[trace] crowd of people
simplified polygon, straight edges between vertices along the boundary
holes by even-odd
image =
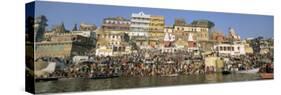
[[[179,74],[189,75],[194,74],[199,74],[208,73],[208,70],[206,70],[204,62],[204,58],[205,56],[201,54],[197,55],[193,52],[181,51],[176,51],[172,53],[164,53],[158,50],[147,50],[145,49],[134,52],[130,54],[126,54],[121,56],[95,56],[91,57],[92,61],[84,61],[76,64],[69,60],[64,61],[66,65],[63,69],[57,70],[54,72],[49,74],[48,77],[72,78],[89,78],[103,76],[150,76],[165,76],[174,74],[178,75]],[[231,67],[235,67],[240,70],[252,68],[257,68],[261,67],[262,71],[266,70],[265,66],[260,59],[268,58],[273,61],[273,57],[268,55],[245,55],[247,56],[233,57],[229,57],[231,63]]]

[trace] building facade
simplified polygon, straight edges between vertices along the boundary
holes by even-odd
[[[129,37],[127,33],[120,31],[116,31],[104,32],[102,31],[97,33],[97,42],[96,46],[97,46],[95,53],[96,56],[115,56],[119,55],[126,54],[130,53],[131,49],[131,47],[128,42],[129,42]]]
[[[103,21],[103,23],[101,27],[103,30],[104,31],[124,31],[128,32],[130,28],[130,25],[131,23],[129,19],[126,19],[122,17],[108,17],[110,18],[105,18]]]
[[[93,24],[91,24],[81,23],[79,29],[81,31],[95,31],[97,28],[97,26]]]
[[[130,32],[129,34],[131,37],[138,36],[142,36],[147,37],[148,35],[149,27],[150,23],[151,19],[150,21],[151,16],[142,12],[138,12],[140,13],[133,13],[131,16]]]
[[[150,18],[149,31],[149,36],[152,37],[163,37],[164,35],[164,31],[165,21],[164,16],[153,16],[153,14]]]
[[[63,58],[71,56],[71,52],[73,47],[73,45],[72,41],[65,41],[63,42],[40,42],[34,43],[35,45],[34,44],[35,60],[36,58],[45,57],[59,57]]]
[[[214,31],[215,32],[211,32],[210,35],[210,40],[218,42],[224,42],[225,40],[224,34],[222,32],[218,32]]]
[[[199,20],[195,20],[191,23],[192,27],[192,31],[195,32],[196,32],[197,35],[195,36],[197,37],[196,40],[199,41],[208,41],[210,37],[209,36],[209,32],[210,32],[209,30],[215,26],[214,23],[208,20],[201,19]]]
[[[96,40],[95,36],[96,36],[94,31],[86,30],[88,31],[78,31],[80,30],[74,31],[70,31],[68,32],[64,27],[63,23],[59,25],[54,27],[52,30],[45,33],[44,34],[44,40],[40,42],[35,43],[34,48],[35,53],[37,58],[40,57],[68,57],[78,55],[88,55],[89,51],[94,48],[95,48]]]
[[[215,45],[214,48],[217,54],[221,55],[222,56],[231,56],[244,55],[246,54],[244,45],[242,44],[217,44],[219,45]]]
[[[168,31],[173,33],[177,38],[187,40],[187,36],[188,38],[189,34],[192,34],[194,39],[197,41],[208,41],[209,39],[209,29],[210,27],[208,25],[208,21],[204,21],[198,20],[193,21],[191,24],[185,23],[187,22],[183,19],[175,19],[175,22],[173,26],[173,30],[169,29],[171,28],[166,27],[165,31],[168,32]]]

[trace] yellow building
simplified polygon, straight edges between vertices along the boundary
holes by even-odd
[[[158,38],[156,37],[150,37],[148,40],[149,47],[150,47],[154,48],[159,46],[160,42],[161,38],[160,40],[158,36]]]
[[[165,20],[164,16],[150,16],[150,20],[149,31],[149,36],[152,37],[163,37],[164,36],[164,32]]]
[[[175,45],[177,48],[186,48],[187,46],[187,41],[181,39],[177,39],[179,40],[176,40]]]
[[[253,49],[250,45],[250,44],[245,41],[242,41],[243,46],[244,45],[246,55],[247,54],[253,54],[254,53]]]
[[[205,67],[206,70],[210,70],[216,72],[220,72],[222,67],[224,66],[223,60],[220,59],[220,57],[210,56],[208,57],[207,57],[204,59]]]
[[[129,37],[125,32],[127,31],[97,31],[97,46],[95,55],[100,56],[116,56],[130,53],[131,51],[131,47],[128,42],[129,42]]]
[[[194,21],[190,24],[186,23],[184,19],[176,19],[174,24],[173,27],[172,33],[174,36],[175,34],[177,38],[186,39],[187,36],[191,33],[193,34],[193,38],[197,41],[208,41],[209,39],[209,30],[212,26],[213,28],[212,22],[204,20],[196,20]],[[165,32],[170,30],[167,30],[167,27],[166,26]]]

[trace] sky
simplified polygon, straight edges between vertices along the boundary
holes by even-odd
[[[233,27],[239,35],[243,38],[251,38],[255,37],[262,36],[266,38],[273,38],[273,20],[274,20],[273,16],[263,15],[258,15],[230,13],[211,12],[195,11],[185,10],[163,9],[155,8],[133,7],[116,6],[102,5],[88,4],[66,3],[51,2],[41,1],[37,1],[35,7],[35,16],[45,15],[48,20],[48,29],[51,29],[55,25],[61,24],[63,22],[67,30],[71,30],[75,24],[85,23],[98,25],[98,27],[101,25],[104,18],[111,17],[121,16],[129,19],[132,13],[144,12],[145,14],[156,15],[161,15],[165,17],[165,26],[169,26],[173,25],[175,18],[181,18],[185,19],[187,23],[191,23],[194,20],[202,19],[206,19],[211,21],[215,23],[215,28],[226,35],[229,27]]]

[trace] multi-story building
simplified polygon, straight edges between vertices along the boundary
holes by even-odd
[[[173,27],[173,33],[171,34],[177,35],[175,36],[179,39],[182,39],[187,40],[187,37],[189,33],[193,32],[192,30],[191,32],[192,26],[187,23],[186,22],[184,19],[175,19],[175,21]],[[195,38],[195,37],[196,36],[192,37]]]
[[[122,31],[129,32],[130,26],[131,23],[129,19],[126,19],[122,17],[108,17],[110,18],[105,18],[103,21],[102,27],[103,31],[107,32],[108,31]]]
[[[114,31],[106,32],[101,31],[97,32],[97,46],[95,55],[100,56],[114,56],[118,55],[127,54],[131,52],[131,46],[129,44],[129,37],[125,32],[121,31]]]
[[[267,39],[264,38],[260,36],[261,37],[253,38],[247,38],[246,42],[247,42],[253,51],[253,53],[258,54],[268,54],[273,55],[274,46],[274,42],[273,38]]]
[[[221,56],[231,56],[244,55],[246,54],[244,45],[242,44],[217,44],[219,45],[215,45],[214,48],[218,55],[219,54]]]
[[[147,14],[143,13],[145,12],[140,12],[138,13],[133,13],[131,16],[131,21],[130,30],[130,34],[129,32],[130,37],[139,36],[149,37],[148,36],[148,34],[150,22],[151,20],[150,21],[151,16]]]
[[[130,28],[131,21],[122,17],[110,17],[104,19],[101,28],[96,31],[97,33],[97,46],[95,55],[100,56],[114,56],[119,55],[126,54],[130,52],[129,37],[128,35]]]
[[[187,22],[183,19],[175,19],[175,22],[173,26],[171,27],[166,27],[164,28],[164,32],[170,33],[176,36],[177,40],[181,39],[182,40],[187,41],[190,36],[191,35],[195,42],[199,44],[197,46],[204,50],[211,50],[209,49],[213,48],[214,43],[209,41],[209,31],[214,25],[211,21],[205,20],[196,20],[191,23],[192,24],[185,23]],[[220,40],[223,38],[217,38]]]
[[[184,19],[176,19],[174,24],[173,27],[173,34],[177,36],[177,38],[184,39],[185,39],[190,35],[188,34],[192,34],[194,39],[197,41],[208,41],[209,39],[209,32],[210,26],[207,24],[211,23],[210,21],[200,20],[196,20],[194,21],[190,24],[186,23]]]
[[[148,43],[149,47],[158,47],[160,43],[160,39],[161,41],[164,36],[164,29],[165,23],[164,16],[155,16],[151,15],[150,19],[149,30],[148,34],[149,38],[148,39]]]
[[[164,37],[164,31],[165,21],[164,16],[153,16],[153,14],[150,18],[149,32],[149,36],[152,37]]]
[[[214,26],[213,22],[206,20],[195,20],[190,24],[192,25],[192,29],[191,30],[195,32],[196,32],[197,35],[195,36],[197,37],[196,40],[199,41],[208,41],[209,39],[209,32],[210,28],[214,27]]]

